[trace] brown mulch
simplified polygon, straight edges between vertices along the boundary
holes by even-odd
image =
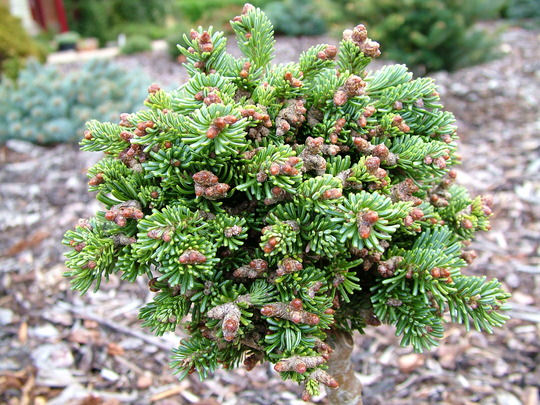
[[[259,366],[249,373],[242,369],[226,372],[221,370],[202,383],[194,375],[179,383],[168,368],[168,350],[178,344],[179,336],[171,334],[159,339],[141,328],[137,318],[138,308],[152,296],[142,280],[133,284],[121,282],[115,276],[97,292],[83,296],[70,290],[68,280],[64,278],[62,234],[80,218],[92,215],[99,206],[87,191],[85,170],[99,158],[98,154],[80,152],[76,146],[60,145],[50,149],[19,142],[10,142],[0,149],[0,403],[13,404],[206,404],[299,404],[300,387],[281,381],[270,366]],[[354,358],[357,372],[365,385],[365,404],[432,404],[537,405],[540,385],[540,246],[540,115],[540,65],[539,32],[513,28],[504,33],[502,42],[509,55],[495,61],[449,74],[435,74],[447,109],[455,112],[461,128],[463,164],[459,169],[458,180],[475,193],[491,193],[494,197],[496,209],[491,232],[479,235],[474,243],[480,257],[466,272],[499,278],[513,294],[511,316],[507,326],[490,335],[465,331],[461,326],[450,326],[440,348],[421,355],[412,353],[410,348],[400,348],[391,327],[368,328],[366,335],[358,336]],[[290,60],[298,51],[325,38],[305,39],[281,39],[278,43],[280,61]],[[165,84],[173,83],[172,75],[154,69],[135,58],[120,59],[125,66],[141,63],[151,76],[164,78]],[[146,57],[154,66],[165,65],[165,55]],[[326,404],[324,394],[312,402]]]

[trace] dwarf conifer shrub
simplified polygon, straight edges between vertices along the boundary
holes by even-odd
[[[229,369],[244,364],[249,370],[259,362],[270,361],[283,378],[305,384],[304,399],[319,392],[319,383],[337,388],[339,370],[327,370],[327,362],[332,360],[332,336],[383,323],[394,325],[402,343],[420,351],[436,346],[448,319],[489,332],[507,319],[501,312],[508,297],[498,281],[464,275],[462,270],[476,255],[467,247],[476,230],[487,230],[491,201],[486,197],[470,197],[465,189],[454,184],[457,136],[454,116],[442,108],[434,82],[428,78],[414,79],[403,65],[387,66],[373,73],[366,70],[371,59],[380,55],[379,44],[369,39],[364,25],[345,31],[339,48],[321,43],[302,53],[297,63],[271,65],[274,45],[272,24],[260,10],[246,4],[242,14],[230,21],[244,57],[238,60],[225,52],[225,36],[211,30],[192,30],[183,49],[190,80],[172,93],[155,85],[148,87],[147,110],[122,114],[118,123],[89,121],[81,149],[105,152],[105,157],[89,170],[89,186],[106,208],[66,233],[67,264],[74,288],[84,292],[116,273],[126,282],[145,277],[155,298],[139,311],[143,325],[159,336],[182,326],[188,335],[173,352],[171,366],[181,379],[194,371],[204,378],[220,365]]]

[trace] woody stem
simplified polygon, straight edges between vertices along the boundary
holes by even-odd
[[[329,368],[327,372],[339,382],[339,389],[333,389],[327,388],[327,392],[329,404],[336,405],[362,405],[362,386],[355,374],[351,360],[351,356],[354,345],[353,339],[351,333],[340,331],[334,331],[328,335],[327,343],[334,349],[327,363]]]

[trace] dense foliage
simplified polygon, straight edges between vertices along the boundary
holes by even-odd
[[[173,28],[169,34],[166,39],[167,45],[167,51],[171,59],[177,60],[181,54],[179,46],[185,46],[186,42],[184,41],[185,35],[189,33],[190,29],[185,25],[183,23],[179,23]]]
[[[7,7],[0,3],[0,77],[5,76],[11,78],[15,78],[20,70],[24,65],[26,59],[30,57],[43,60],[45,56],[45,50],[36,43],[24,29],[19,19],[11,15]]]
[[[94,61],[88,63],[78,70],[65,74],[54,66],[45,66],[38,63],[29,63],[27,67],[21,71],[16,81],[5,80],[0,85],[0,144],[9,139],[19,139],[44,144],[60,142],[73,142],[79,140],[83,132],[85,122],[92,118],[107,120],[115,119],[122,111],[133,109],[144,100],[147,79],[139,72],[127,72],[108,62],[102,61]]]
[[[283,0],[281,1],[275,1],[267,5],[264,10],[270,19],[277,33],[293,36],[306,35],[318,35],[326,32],[326,24],[314,2],[311,0]]]
[[[154,38],[158,36],[165,36],[164,24],[166,15],[171,10],[172,2],[168,0],[147,0],[143,1],[121,0],[65,0],[64,3],[70,28],[85,37],[97,37],[103,45],[107,41],[115,40],[118,33],[133,34],[137,33],[149,35]],[[151,35],[153,31],[160,31],[155,35]]]
[[[176,0],[174,4],[175,11],[182,17],[192,22],[200,21],[205,15],[213,10],[235,6],[240,10],[245,1],[242,0],[207,0],[203,1],[197,0]],[[252,2],[255,6],[262,7],[272,0],[256,0]]]
[[[454,70],[458,68],[482,62],[495,56],[495,40],[482,30],[473,28],[474,23],[480,19],[495,16],[501,5],[500,0],[361,0],[339,0],[344,8],[344,17],[356,21],[368,23],[373,36],[381,42],[386,58],[413,66],[419,72],[442,70]]]
[[[336,388],[337,382],[325,369],[331,350],[325,339],[336,330],[353,331],[384,322],[395,326],[404,343],[419,351],[434,346],[443,335],[443,325],[447,319],[487,331],[503,324],[506,295],[498,281],[464,275],[461,270],[475,257],[468,244],[476,231],[489,229],[490,199],[470,196],[464,188],[454,184],[457,133],[453,114],[443,110],[434,82],[428,78],[414,79],[404,65],[387,66],[372,73],[365,68],[380,52],[378,43],[369,39],[363,24],[345,32],[339,48],[321,43],[303,52],[297,63],[272,65],[274,42],[271,22],[260,10],[248,5],[231,21],[243,58],[235,58],[226,53],[223,33],[203,30],[191,31],[182,50],[191,79],[175,91],[166,92],[157,85],[150,86],[145,110],[121,115],[119,123],[89,121],[81,149],[105,152],[105,157],[89,170],[89,186],[106,208],[66,233],[67,264],[74,288],[84,292],[116,273],[127,282],[144,276],[155,296],[139,313],[144,325],[158,335],[183,327],[189,335],[173,353],[171,365],[181,378],[196,370],[203,379],[219,366],[231,368],[243,363],[249,370],[259,362],[271,361],[282,377],[306,384],[304,398],[318,393],[320,383]]]
[[[152,44],[151,40],[147,37],[143,35],[134,35],[132,36],[128,36],[124,45],[121,47],[120,52],[123,54],[131,54],[149,51],[152,49]]]
[[[537,0],[506,0],[502,8],[502,16],[513,19],[535,19],[537,26],[540,19],[540,9],[539,4]]]

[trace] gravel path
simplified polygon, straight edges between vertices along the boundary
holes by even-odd
[[[100,156],[78,151],[76,146],[39,147],[20,142],[10,142],[0,154],[0,403],[13,404],[200,404],[300,404],[298,386],[281,381],[270,367],[260,366],[251,371],[219,372],[202,383],[193,375],[179,384],[168,368],[168,349],[178,343],[178,336],[170,335],[158,339],[141,329],[137,316],[138,308],[151,297],[142,281],[134,284],[121,283],[115,276],[97,292],[83,297],[70,291],[68,280],[63,278],[62,235],[80,217],[90,216],[99,207],[87,192],[84,171]],[[539,32],[514,28],[504,33],[503,42],[509,54],[502,59],[451,74],[441,73],[436,75],[444,102],[457,115],[461,129],[463,162],[457,179],[476,193],[493,193],[496,207],[492,231],[479,236],[473,246],[481,253],[469,273],[498,277],[512,293],[512,321],[491,335],[468,332],[458,326],[449,327],[441,347],[429,353],[418,355],[398,346],[391,327],[369,329],[366,335],[357,336],[356,368],[365,386],[365,404],[436,404],[537,405],[540,385],[540,261],[539,257],[540,229],[540,115],[540,67]],[[120,57],[118,61],[128,68],[139,64],[163,85],[174,85],[185,79],[179,66],[166,60],[164,53],[133,57]],[[324,42],[325,37],[278,40],[278,61],[287,61],[312,44]],[[323,395],[312,401],[322,404],[326,403]]]

